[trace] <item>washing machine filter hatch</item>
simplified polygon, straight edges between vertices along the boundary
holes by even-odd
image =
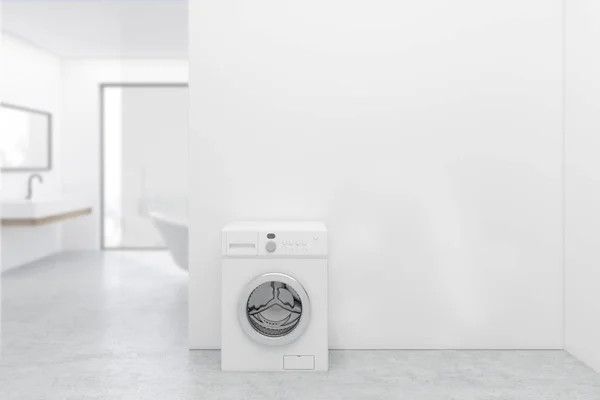
[[[258,342],[271,345],[281,345],[289,343],[302,335],[308,325],[310,310],[310,302],[306,292],[299,282],[289,276],[278,273],[260,275],[247,285],[240,300],[240,322],[246,333]]]

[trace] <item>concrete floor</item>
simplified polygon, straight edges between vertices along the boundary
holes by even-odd
[[[108,252],[62,255],[3,274],[2,355],[0,362],[0,400],[135,399],[147,400],[186,399],[453,399],[525,399],[600,400],[600,377],[563,351],[332,351],[331,356],[331,371],[325,374],[301,373],[223,373],[219,370],[219,351],[188,352],[187,347],[187,275],[176,268],[163,252],[121,253]]]

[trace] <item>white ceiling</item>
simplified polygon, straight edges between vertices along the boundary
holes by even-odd
[[[2,8],[2,29],[8,35],[27,42],[64,58],[187,58],[188,8],[188,0],[47,0],[41,1],[5,0],[0,3]]]

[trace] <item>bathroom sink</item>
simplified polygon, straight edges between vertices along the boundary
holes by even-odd
[[[61,215],[91,208],[91,202],[83,196],[62,196],[56,197],[27,200],[13,199],[2,199],[0,202],[0,214],[3,219],[38,219]]]

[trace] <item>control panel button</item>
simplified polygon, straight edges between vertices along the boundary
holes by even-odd
[[[267,251],[272,253],[273,252],[275,251],[276,247],[276,243],[273,241],[268,241],[265,246]]]
[[[302,242],[303,246],[306,246],[307,244],[307,243],[305,240]]]
[[[296,245],[300,245],[300,241],[296,241]]]
[[[285,239],[283,242],[283,245],[287,245],[287,241]]]

